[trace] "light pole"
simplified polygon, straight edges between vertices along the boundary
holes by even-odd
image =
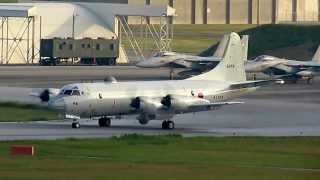
[[[79,16],[74,12],[73,11],[72,20],[72,39],[75,40],[75,20],[76,16]],[[74,64],[75,57],[72,57],[72,64]]]
[[[72,38],[75,39],[75,20],[76,16],[79,16],[74,12],[72,16]]]

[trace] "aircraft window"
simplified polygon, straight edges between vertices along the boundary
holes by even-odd
[[[71,95],[72,91],[73,90],[65,90],[64,93],[64,95]]]
[[[96,50],[100,50],[100,44],[96,44]]]
[[[110,44],[110,50],[113,51],[114,49],[114,44]]]

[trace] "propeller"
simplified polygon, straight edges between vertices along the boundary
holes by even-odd
[[[40,93],[39,98],[40,98],[42,102],[49,102],[50,98],[50,93],[49,89],[45,89],[44,91]]]
[[[134,100],[133,98],[130,104],[130,106],[136,109],[140,109],[141,105],[141,101],[140,97],[136,97]]]
[[[168,96],[163,97],[161,101],[161,104],[167,107],[168,108],[170,108],[172,105],[172,96],[170,95],[166,95]]]

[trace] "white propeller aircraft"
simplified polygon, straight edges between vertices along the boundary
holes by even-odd
[[[256,90],[263,85],[274,81],[247,81],[245,72],[242,47],[239,35],[235,33],[231,33],[222,61],[212,70],[203,74],[184,80],[150,81],[120,82],[115,81],[98,83],[84,83],[70,84],[63,87],[57,95],[56,91],[47,90],[39,95],[40,99],[47,100],[49,107],[54,109],[65,115],[65,117],[73,119],[72,128],[80,128],[79,122],[80,118],[99,118],[99,127],[108,127],[111,123],[111,117],[115,117],[127,115],[137,115],[137,119],[142,124],[146,124],[151,120],[163,120],[162,129],[174,129],[174,123],[171,118],[177,114],[214,110],[215,109],[227,105],[243,104],[242,102],[230,101],[229,100]]]

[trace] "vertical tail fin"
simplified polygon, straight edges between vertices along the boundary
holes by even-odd
[[[243,54],[244,52],[243,57],[244,61],[247,61],[248,59],[248,53],[249,39],[249,35],[243,35],[241,41],[241,43],[243,47]]]
[[[215,80],[220,81],[237,82],[241,82],[246,81],[246,77],[244,65],[243,54],[243,48],[239,35],[236,33],[232,33],[229,35],[228,42],[226,48],[224,52],[222,61],[213,69],[212,70],[205,73],[188,79],[189,80]]]
[[[314,61],[320,63],[320,45],[319,45],[317,50],[312,59],[312,61]]]
[[[219,43],[219,44],[215,52],[214,53],[213,57],[217,58],[221,58],[222,60],[224,52],[226,48],[229,38],[229,36],[228,35],[224,35]]]

